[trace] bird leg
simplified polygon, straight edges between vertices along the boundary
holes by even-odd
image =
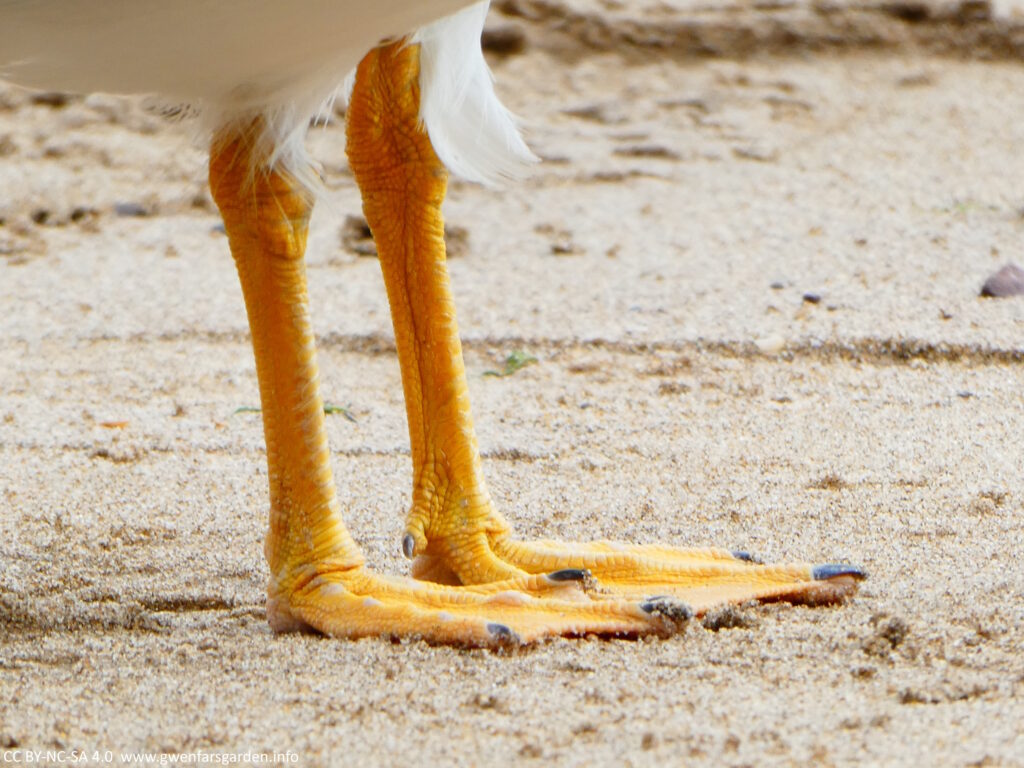
[[[852,592],[862,573],[854,567],[804,564],[769,566],[754,563],[745,554],[713,549],[689,550],[599,542],[590,544],[515,541],[508,524],[493,506],[482,475],[481,462],[471,417],[466,377],[446,263],[441,207],[448,178],[419,119],[418,47],[398,42],[371,51],[359,66],[347,116],[349,162],[362,193],[364,212],[375,239],[389,299],[403,383],[413,461],[413,494],[403,549],[414,560],[413,574],[425,580],[453,584],[480,584],[565,569],[586,569],[604,592],[635,597],[652,594],[676,596],[699,610],[726,602],[782,598],[807,602],[835,601]]]
[[[376,574],[365,568],[363,556],[343,523],[330,463],[303,260],[312,201],[309,192],[287,173],[270,167],[254,139],[263,128],[259,120],[246,128],[224,130],[213,142],[210,165],[210,187],[222,215],[243,289],[253,344],[261,399],[270,486],[270,523],[264,549],[270,570],[267,611],[269,623],[278,631],[311,628],[337,637],[398,636],[469,645],[491,645],[530,640],[552,635],[661,633],[673,630],[688,613],[678,602],[589,598],[578,585],[585,575],[578,571],[528,575],[478,587],[453,587]],[[391,212],[403,221],[416,211],[416,190],[411,190],[407,205]]]

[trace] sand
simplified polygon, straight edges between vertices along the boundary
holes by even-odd
[[[37,102],[10,88],[0,89],[0,734],[0,759],[11,761],[34,749],[96,762],[138,750],[222,760],[275,752],[298,765],[753,765],[1024,765],[1024,299],[979,299],[983,280],[1006,262],[1024,263],[1024,89],[1020,18],[927,4],[726,5],[554,2],[505,2],[491,25],[515,52],[493,57],[500,88],[544,162],[529,181],[498,191],[454,183],[446,211],[464,242],[451,263],[479,435],[492,494],[521,535],[743,547],[769,560],[854,561],[871,572],[857,596],[839,608],[768,606],[741,609],[733,627],[692,625],[667,641],[560,640],[509,654],[271,633],[264,618],[266,486],[261,427],[256,382],[239,289],[191,128],[107,97]],[[343,246],[344,217],[359,212],[337,123],[309,136],[327,182],[310,241],[309,269],[326,399],[355,416],[328,420],[346,520],[376,568],[404,573],[399,544],[411,473],[399,375],[377,262]],[[482,375],[518,348],[540,360],[506,379]]]

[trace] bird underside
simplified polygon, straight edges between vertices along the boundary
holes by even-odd
[[[720,605],[755,600],[784,600],[814,604],[837,602],[852,594],[864,573],[852,565],[764,565],[742,552],[610,543],[570,544],[553,541],[518,542],[488,496],[471,419],[466,378],[445,261],[441,210],[448,177],[419,121],[418,47],[400,42],[375,49],[359,65],[347,118],[349,162],[362,193],[364,212],[375,237],[391,309],[405,395],[413,466],[412,507],[401,546],[413,563],[413,578],[390,577],[371,572],[343,523],[330,465],[303,263],[312,197],[288,172],[270,169],[249,137],[255,132],[228,128],[214,139],[210,165],[211,190],[221,211],[242,284],[255,350],[269,465],[271,515],[265,550],[271,572],[267,618],[276,630],[311,629],[337,637],[420,637],[432,642],[487,646],[516,644],[561,635],[632,636],[673,633],[691,617]]]

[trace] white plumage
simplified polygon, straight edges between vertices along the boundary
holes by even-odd
[[[303,175],[307,161],[302,142],[310,120],[333,98],[361,57],[382,40],[412,34],[421,47],[421,115],[437,154],[450,170],[468,179],[487,182],[518,173],[533,158],[520,137],[514,121],[495,94],[479,42],[489,2],[468,3],[464,0],[63,0],[0,0],[0,77],[31,88],[123,94],[151,94],[197,107],[212,128],[264,116],[266,145],[275,161]]]
[[[471,181],[492,182],[499,178],[519,175],[526,164],[536,160],[519,135],[513,118],[494,92],[492,77],[480,47],[480,39],[489,4],[488,0],[420,29],[413,40],[421,44],[421,99],[420,114],[438,156],[451,171]]]

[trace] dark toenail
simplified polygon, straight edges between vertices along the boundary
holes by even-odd
[[[402,550],[406,559],[412,559],[415,551],[415,539],[411,534],[407,533],[403,538],[402,543]]]
[[[841,576],[852,576],[858,580],[866,578],[867,574],[865,570],[856,566],[845,564],[822,564],[812,567],[812,579],[822,581]]]
[[[497,623],[488,623],[487,628],[492,637],[503,643],[513,644],[519,642],[518,636],[508,626]]]
[[[733,557],[739,560],[750,563],[762,563],[763,561],[745,550],[733,550],[732,553]]]
[[[640,608],[649,614],[661,616],[675,622],[687,621],[693,617],[693,612],[691,608],[684,603],[678,601],[668,597],[660,596],[651,598],[640,605]]]
[[[570,568],[560,570],[547,574],[547,578],[551,581],[558,582],[575,582],[587,580],[590,576],[590,571],[586,569],[574,569]]]

